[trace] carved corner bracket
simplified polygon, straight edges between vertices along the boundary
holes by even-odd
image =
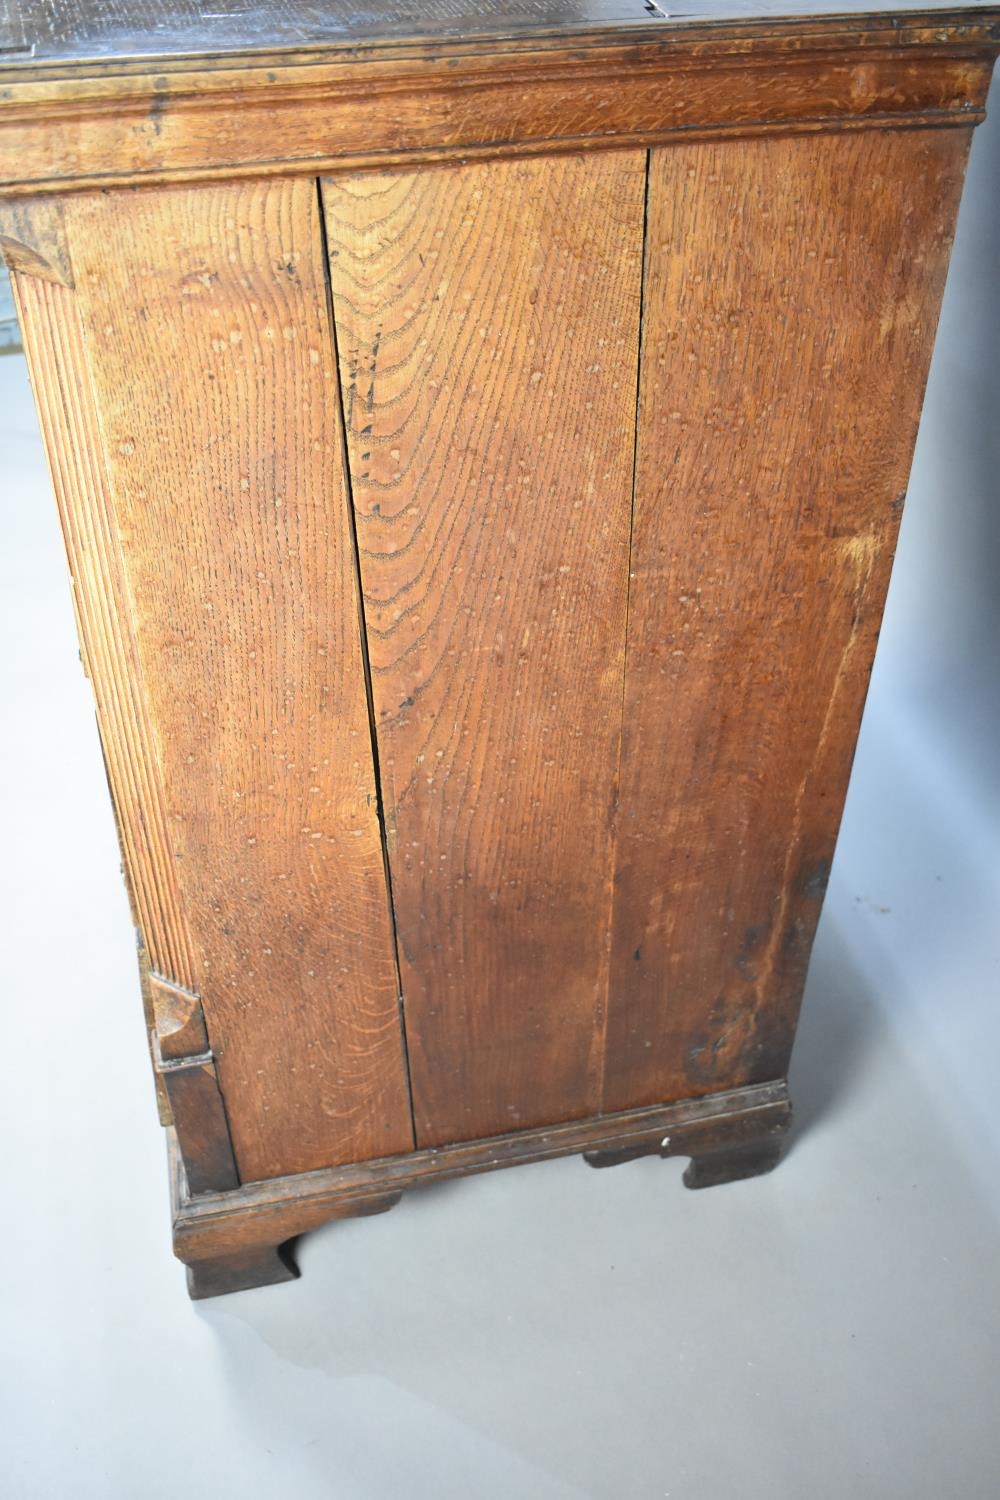
[[[40,278],[73,289],[75,284],[63,219],[62,207],[57,199],[44,197],[31,200],[7,200],[0,202],[0,252],[12,271]]]

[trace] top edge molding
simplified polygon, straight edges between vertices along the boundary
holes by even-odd
[[[403,162],[455,161],[487,156],[648,145],[703,136],[839,129],[970,127],[982,118],[993,62],[1000,49],[1000,9],[983,5],[933,10],[892,9],[831,16],[820,11],[821,0],[800,16],[766,18],[759,0],[738,18],[710,17],[706,0],[697,14],[656,19],[640,0],[553,0],[574,16],[642,4],[645,21],[623,18],[592,29],[535,25],[491,37],[451,34],[437,40],[378,35],[276,54],[264,51],[141,58],[124,53],[102,60],[0,62],[0,196],[34,197],[103,188],[271,175],[378,169]],[[112,0],[5,0],[25,14],[28,7],[113,8]],[[298,13],[299,0],[260,0],[265,9]],[[191,4],[194,0],[149,0],[148,9]],[[457,10],[482,0],[436,0]]]
[[[120,76],[160,69],[181,70],[344,60],[442,51],[502,51],[533,47],[697,40],[803,42],[809,35],[899,39],[901,33],[938,27],[942,44],[1000,43],[1000,9],[994,0],[918,6],[886,0],[876,6],[851,5],[849,0],[678,0],[674,10],[668,0],[479,0],[371,0],[367,7],[348,0],[142,0],[0,0],[0,78],[12,82],[46,78],[65,71]]]

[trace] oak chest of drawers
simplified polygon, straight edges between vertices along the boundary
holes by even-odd
[[[175,1246],[198,1296],[291,1276],[281,1243],[324,1220],[383,1209],[418,1181],[579,1151],[598,1166],[647,1152],[688,1154],[693,1187],[772,1167],[790,1114],[785,1077],[882,610],[972,128],[980,117],[1000,32],[995,10],[670,18],[640,0],[485,7],[463,0],[359,16],[338,5],[71,5],[15,0],[0,54],[0,239],[12,276],[69,558],[84,664],[92,682],[136,925],[157,1092],[172,1146]]]

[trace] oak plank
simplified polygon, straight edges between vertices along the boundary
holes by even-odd
[[[49,469],[59,514],[83,663],[95,694],[102,747],[114,804],[133,917],[143,936],[143,964],[168,974],[187,990],[195,987],[197,971],[190,931],[183,908],[166,811],[163,779],[144,689],[103,440],[90,373],[78,298],[66,284],[33,269],[42,257],[37,247],[52,243],[50,211],[44,205],[40,233],[33,222],[22,227],[31,249],[32,271],[14,270],[12,280]]]
[[[692,145],[652,153],[622,780],[604,1106],[610,1110],[783,1078],[843,804],[889,576],[971,131]]]
[[[641,272],[645,152],[326,179],[323,190],[398,938],[418,1145],[434,1145],[590,1115],[599,1105],[607,976],[613,797],[619,751]]]
[[[277,183],[75,197],[66,202],[66,224],[127,589],[125,602],[162,780],[172,865],[195,955],[194,975],[166,974],[200,993],[243,1182],[407,1150],[413,1145],[398,1007],[398,989],[376,806],[337,390],[315,184]]]

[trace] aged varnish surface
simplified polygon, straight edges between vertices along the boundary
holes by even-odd
[[[785,1078],[879,627],[968,151],[1000,39],[990,7],[780,16],[773,5],[697,5],[683,17],[627,0],[481,6],[461,0],[365,10],[267,0],[254,7],[17,0],[0,30],[0,245],[9,264],[66,544],[84,665],[92,684],[140,950],[141,983],[160,1109],[172,1148],[175,1244],[196,1297],[288,1278],[281,1242],[330,1218],[383,1211],[418,1182],[578,1151],[599,1167],[648,1153],[689,1155],[694,1188],[769,1171],[790,1118]]]
[[[738,142],[656,151],[651,158],[629,639],[605,1104],[609,1109],[784,1076],[839,821],[887,586],[967,150],[964,132]]]
[[[563,34],[600,27],[626,28],[669,23],[675,28],[693,20],[715,22],[867,12],[865,0],[728,0],[684,0],[683,9],[653,0],[504,0],[378,0],[363,7],[345,0],[120,0],[6,0],[0,16],[0,55],[60,63],[100,58],[161,58],[300,49],[368,41],[382,44],[417,39]],[[880,0],[878,15],[955,9],[945,4],[916,7],[904,0]],[[972,0],[960,10],[992,12],[988,0]]]
[[[614,834],[611,802],[619,765],[646,157],[633,151],[325,181],[323,188],[378,742],[388,829],[418,1140],[430,1145],[593,1113],[600,1110]]]
[[[407,1149],[412,1143],[368,727],[351,537],[339,426],[329,418],[337,399],[314,188],[303,181],[70,199],[65,210],[95,393],[102,417],[145,689],[157,735],[174,869],[197,957],[193,986],[210,996],[209,1024],[227,1097],[237,1159],[244,1179],[329,1163],[332,1149],[343,1161]],[[107,242],[117,245],[113,264],[103,265]]]

